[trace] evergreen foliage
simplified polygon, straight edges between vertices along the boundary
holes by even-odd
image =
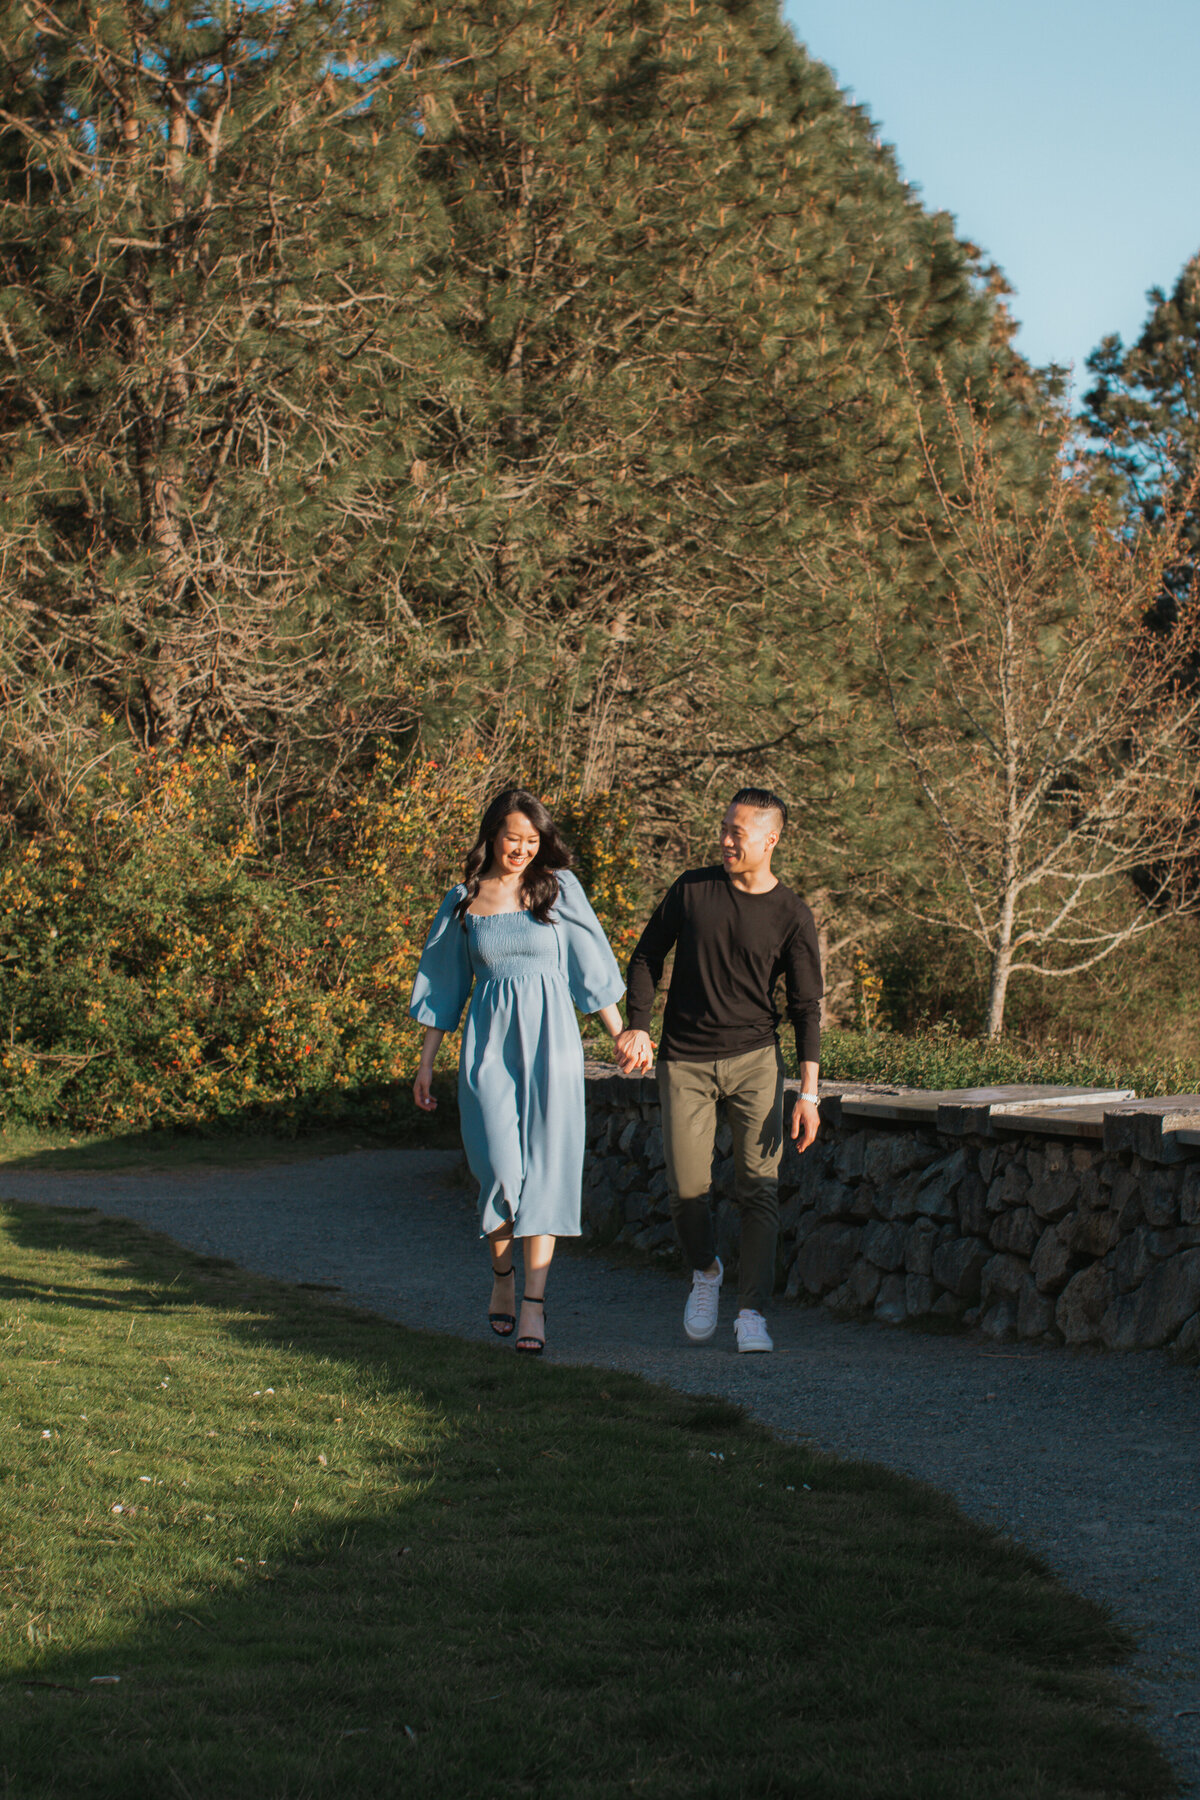
[[[255,759],[270,798],[304,790],[354,759],[370,732],[410,728],[418,710],[395,622],[403,613],[404,553],[391,527],[410,418],[420,411],[426,326],[410,276],[426,233],[413,133],[372,129],[369,105],[399,72],[349,72],[360,9],[348,3],[212,7],[187,0],[12,3],[2,6],[4,189],[0,228],[5,732],[10,799],[54,807],[78,769],[100,750],[227,738]]]
[[[257,765],[262,809],[346,788],[380,732],[414,753],[481,736],[586,793],[623,783],[644,791],[660,828],[682,818],[698,778],[726,780],[745,767],[787,783],[844,734],[864,681],[844,553],[854,511],[883,533],[913,504],[912,407],[896,345],[927,388],[939,363],[956,394],[986,392],[1017,368],[989,272],[907,189],[869,123],[784,29],[774,0],[587,0],[567,13],[547,0],[454,5],[311,0],[249,8],[187,0],[5,0],[0,234],[4,634],[9,805],[54,807],[89,757],[118,749],[226,738]]]
[[[1200,475],[1200,252],[1186,263],[1169,295],[1158,287],[1149,291],[1150,312],[1137,342],[1127,348],[1118,334],[1107,336],[1089,358],[1087,367],[1097,381],[1084,397],[1084,418],[1093,431],[1106,440],[1105,459],[1131,507],[1151,524],[1159,524],[1166,513],[1180,515],[1185,553],[1166,574],[1166,593],[1175,605],[1187,594],[1200,570],[1200,504],[1195,487]]]
[[[631,917],[632,835],[660,881],[696,850],[728,790],[766,780],[800,804],[783,872],[821,902],[832,962],[894,916],[895,891],[930,862],[918,796],[888,740],[873,622],[881,613],[913,695],[929,697],[926,652],[951,588],[926,486],[931,465],[953,499],[958,479],[953,421],[987,416],[1000,506],[1014,521],[1053,477],[1058,395],[1012,352],[1003,278],[903,183],[862,108],[852,106],[782,24],[777,0],[0,0],[0,804],[14,868],[58,824],[119,866],[131,920],[144,864],[116,856],[152,750],[164,765],[217,744],[238,784],[256,880],[236,890],[260,921],[246,942],[284,944],[289,905],[248,899],[343,863],[340,836],[357,798],[390,780],[405,806],[415,770],[481,790],[515,774],[543,791],[589,846],[587,872],[616,927]],[[22,1012],[25,1051],[89,1056],[92,1039]],[[337,958],[304,907],[295,944]]]
[[[855,645],[856,605],[845,556],[851,513],[869,507],[874,531],[902,517],[913,498],[912,409],[896,350],[902,333],[924,384],[941,358],[958,393],[970,378],[986,390],[997,356],[998,313],[946,216],[929,217],[907,191],[868,122],[789,36],[773,3],[649,0],[632,9],[592,0],[567,12],[545,0],[491,2],[420,14],[421,180],[438,195],[447,229],[443,320],[472,388],[447,414],[424,476],[427,509],[443,509],[442,545],[419,558],[429,577],[417,610],[459,634],[463,677],[436,726],[522,711],[552,723],[555,750],[603,786],[620,780],[647,794],[661,826],[687,813],[698,780],[728,780],[746,766],[791,786],[825,743],[844,755],[848,713],[865,676]]]

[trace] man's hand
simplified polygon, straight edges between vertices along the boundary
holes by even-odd
[[[625,1075],[647,1072],[653,1067],[654,1050],[648,1032],[627,1028],[614,1039],[614,1047],[618,1066]]]
[[[816,1139],[820,1122],[818,1106],[814,1103],[797,1098],[794,1105],[789,1135],[797,1142],[797,1152],[803,1154]]]

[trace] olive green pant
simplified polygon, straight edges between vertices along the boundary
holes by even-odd
[[[738,1297],[740,1308],[765,1312],[774,1282],[779,1217],[778,1177],[783,1145],[783,1064],[775,1044],[732,1057],[700,1062],[659,1062],[658,1077],[664,1146],[672,1219],[686,1260],[694,1270],[709,1268],[717,1255],[710,1196],[718,1103],[723,1101],[733,1137],[736,1196],[741,1213]]]

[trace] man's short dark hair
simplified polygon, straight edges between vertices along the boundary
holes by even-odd
[[[785,802],[774,792],[765,788],[745,787],[735,793],[729,803],[730,807],[746,806],[759,811],[776,811],[780,819],[780,832],[786,826],[788,819],[788,810]]]

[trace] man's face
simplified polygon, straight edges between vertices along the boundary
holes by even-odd
[[[723,821],[720,840],[723,866],[728,875],[748,873],[760,867],[779,840],[773,814],[744,805],[731,806]]]

